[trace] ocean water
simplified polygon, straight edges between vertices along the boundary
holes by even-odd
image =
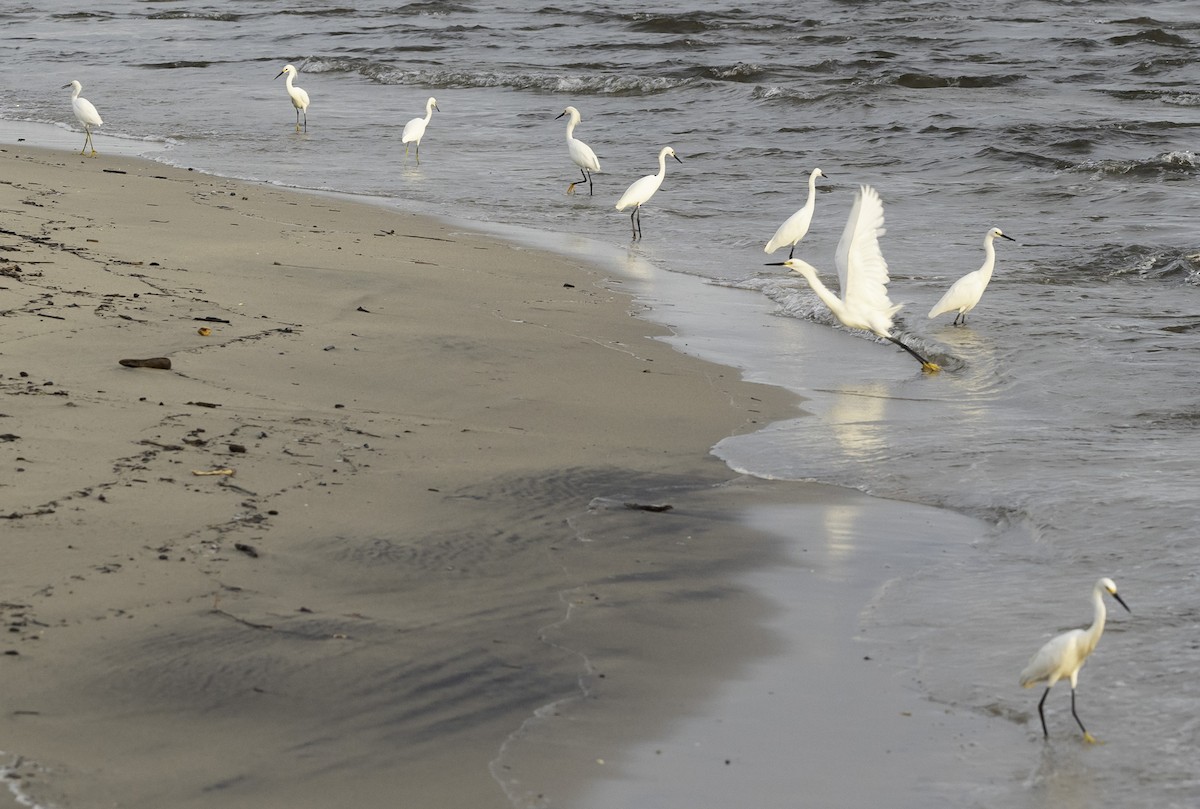
[[[228,176],[371,196],[387,204],[514,231],[608,261],[634,278],[649,312],[678,329],[678,345],[743,369],[748,377],[801,392],[807,415],[716,446],[730,467],[762,477],[821,481],[970,515],[984,527],[953,560],[934,560],[890,588],[870,627],[910,640],[912,670],[926,700],[1027,723],[1038,694],[1015,688],[1016,673],[1048,632],[1087,622],[1089,586],[1101,574],[1115,578],[1135,614],[1115,616],[1081,687],[1081,709],[1099,734],[1122,739],[1070,778],[1018,770],[968,797],[982,805],[1039,805],[1038,783],[1078,784],[1076,799],[1156,807],[1193,805],[1200,792],[1200,678],[1197,475],[1200,366],[1200,165],[1194,152],[1200,132],[1200,22],[1193,3],[1077,0],[807,1],[532,4],[521,10],[470,0],[362,3],[118,0],[61,12],[24,4],[0,9],[0,42],[9,54],[0,118],[77,134],[64,84],[76,78],[105,119],[95,144]],[[810,169],[823,169],[812,230],[796,251],[833,282],[833,251],[859,183],[873,184],[883,197],[888,233],[882,240],[905,338],[948,370],[929,376],[896,347],[841,328],[799,278],[766,266],[762,247],[779,223],[803,203]],[[997,274],[965,328],[924,316],[951,281],[981,264],[983,234],[996,225],[1018,241],[997,243]],[[612,208],[628,183],[653,171],[664,144],[681,156],[642,215],[644,239],[631,242],[628,215]],[[601,157],[594,195],[564,193],[579,172],[567,159],[561,110],[570,103],[582,111],[578,136]],[[297,133],[279,70],[290,61],[311,98],[307,132]],[[417,162],[399,141],[404,122],[420,114],[429,95],[439,101]],[[677,308],[675,276],[694,276],[718,293]],[[1050,708],[1062,735],[1065,693]]]

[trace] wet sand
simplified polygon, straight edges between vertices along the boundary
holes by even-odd
[[[27,794],[44,803],[77,806],[326,806],[329,798],[426,806],[506,805],[489,766],[504,741],[536,707],[579,691],[580,660],[543,641],[540,630],[564,617],[563,592],[625,568],[629,551],[581,570],[565,571],[555,553],[574,540],[569,522],[597,496],[660,497],[663,488],[702,489],[732,476],[707,450],[717,439],[795,411],[793,396],[740,381],[736,372],[683,356],[654,338],[662,329],[628,316],[629,302],[592,269],[382,208],[223,180],[146,162],[8,147],[0,192],[0,422],[4,532],[5,710],[0,718],[0,749],[21,759]],[[763,554],[718,550],[711,565],[745,566]],[[646,544],[654,545],[664,513],[640,511]],[[171,369],[123,367],[120,359],[169,358]]]
[[[579,262],[506,244],[428,219],[343,199],[229,181],[133,159],[77,156],[12,145],[0,151],[0,515],[3,519],[4,703],[0,739],[22,794],[44,806],[209,807],[327,806],[332,802],[437,807],[566,806],[594,774],[579,761],[651,737],[720,689],[722,682],[787,643],[766,621],[778,608],[741,577],[787,559],[788,542],[746,519],[753,505],[871,501],[824,487],[740,479],[708,452],[715,441],[799,412],[796,398],[670,348],[663,328],[633,317],[619,281]],[[566,714],[592,718],[569,729],[574,743],[540,745],[538,722]],[[817,511],[794,526],[797,541],[823,536]],[[120,359],[168,358],[170,369],[122,366]],[[839,620],[863,607],[861,588],[846,593]]]

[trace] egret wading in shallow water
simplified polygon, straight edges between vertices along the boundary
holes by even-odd
[[[406,159],[408,154],[408,144],[415,143],[415,152],[416,162],[419,166],[419,144],[431,119],[433,110],[438,109],[435,97],[429,97],[426,103],[424,118],[419,117],[409,120],[404,127],[402,135],[402,143],[406,145],[405,154]]]
[[[299,73],[293,65],[287,64],[275,78],[286,75],[285,83],[287,92],[296,111],[296,131],[301,132],[301,116],[303,112],[303,131],[306,131],[306,111],[310,102],[308,93],[303,89],[293,85],[294,77]]]
[[[568,145],[569,155],[572,162],[580,168],[583,178],[579,181],[572,182],[568,187],[567,193],[572,194],[576,185],[586,181],[589,186],[589,195],[593,194],[592,172],[600,173],[601,169],[599,161],[593,150],[585,143],[573,137],[574,129],[581,120],[581,116],[578,110],[573,106],[567,106],[556,119],[569,115],[566,132],[566,140]]]
[[[843,325],[871,332],[899,346],[919,361],[924,371],[939,372],[941,367],[927,360],[891,333],[894,315],[902,307],[891,303],[886,289],[889,279],[888,269],[877,240],[885,233],[882,203],[874,188],[863,185],[857,195],[837,248],[836,258],[841,296],[834,295],[818,278],[814,267],[800,259],[790,259],[781,263],[771,263],[766,266],[784,266],[802,275],[813,290]]]
[[[103,122],[95,106],[88,100],[80,97],[82,86],[79,81],[75,80],[65,85],[61,89],[72,88],[72,106],[74,115],[85,130],[85,142],[80,154],[86,154],[89,146],[91,146],[91,156],[97,156],[90,130],[91,126],[100,126]]]
[[[1095,648],[1104,630],[1107,615],[1102,593],[1107,592],[1129,612],[1128,606],[1118,594],[1115,583],[1110,578],[1101,578],[1094,585],[1092,595],[1094,613],[1092,625],[1085,629],[1076,629],[1060,634],[1045,644],[1032,658],[1020,675],[1020,684],[1027,689],[1041,682],[1048,684],[1038,705],[1044,736],[1049,738],[1044,713],[1044,704],[1054,684],[1064,677],[1069,678],[1071,689],[1071,711],[1082,732],[1085,741],[1093,744],[1096,740],[1084,727],[1076,712],[1075,695],[1079,670]]]
[[[981,268],[962,277],[955,282],[929,312],[930,319],[951,311],[958,311],[952,325],[966,325],[966,313],[970,311],[977,305],[991,278],[995,262],[994,240],[999,237],[1016,242],[1013,238],[1006,235],[998,228],[992,227],[984,237],[985,260]]]
[[[768,254],[776,252],[780,247],[787,245],[792,246],[788,258],[793,259],[795,246],[808,232],[814,211],[815,203],[816,181],[817,177],[826,177],[819,168],[814,168],[810,174],[808,182],[809,189],[806,203],[780,226],[763,250]]]
[[[630,205],[634,206],[631,216],[631,224],[634,239],[640,238],[641,234],[640,219],[640,207],[652,197],[662,184],[666,173],[666,156],[670,156],[682,163],[681,159],[677,156],[673,148],[668,146],[661,149],[658,157],[659,169],[657,174],[644,176],[630,185],[615,205],[616,210],[622,211]]]

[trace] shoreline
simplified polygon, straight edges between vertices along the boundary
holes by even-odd
[[[11,271],[0,277],[5,324],[0,426],[22,424],[4,457],[24,471],[0,492],[19,560],[7,574],[10,663],[36,671],[0,718],[0,745],[44,770],[22,774],[31,800],[82,805],[83,793],[132,806],[305,806],[314,790],[374,802],[397,796],[425,806],[569,806],[621,768],[595,769],[596,759],[619,763],[715,698],[744,672],[787,657],[795,638],[768,625],[785,607],[750,574],[789,566],[793,543],[821,536],[829,509],[888,510],[867,496],[816,484],[745,479],[710,452],[718,441],[797,414],[800,397],[691,355],[621,282],[583,259],[507,243],[428,217],[338,195],[219,178],[138,158],[85,158],[13,146],[0,152],[16,179],[0,187],[6,216],[26,226],[0,232]],[[116,360],[128,356],[169,356],[170,371],[121,368]],[[755,513],[794,506],[786,531],[756,525]],[[862,609],[862,593],[825,588],[845,612]],[[823,638],[846,654],[856,641],[835,631]],[[863,715],[890,708],[892,696],[862,702]],[[170,790],[148,774],[175,772]],[[131,735],[137,744],[97,743]]]
[[[319,784],[368,801],[394,792],[398,779],[423,805],[502,805],[487,767],[505,736],[550,694],[573,694],[579,663],[541,642],[536,631],[558,619],[564,574],[552,557],[566,521],[599,495],[710,487],[737,476],[707,452],[715,441],[794,411],[795,397],[682,354],[655,337],[667,330],[628,316],[629,298],[609,288],[600,272],[560,258],[498,243],[414,215],[106,155],[94,159],[8,146],[3,201],[3,424],[13,426],[3,456],[14,475],[0,490],[13,560],[5,576],[11,709],[0,721],[5,747],[53,775],[25,775],[33,800],[81,805],[82,794],[137,805],[297,805],[313,788],[309,757],[323,761]],[[171,370],[121,368],[119,358],[171,358]],[[173,771],[170,788],[146,775]],[[686,419],[663,402],[687,402]],[[228,750],[229,737],[257,752]]]

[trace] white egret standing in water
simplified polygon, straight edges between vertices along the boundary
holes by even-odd
[[[431,119],[433,110],[438,109],[435,97],[429,97],[426,103],[426,112],[423,118],[419,117],[409,120],[404,127],[402,135],[402,143],[406,145],[405,153],[406,159],[408,154],[408,144],[415,143],[415,152],[416,162],[419,166],[419,144]]]
[[[306,110],[310,103],[309,96],[305,89],[293,86],[293,79],[299,73],[293,65],[287,64],[274,79],[286,75],[285,83],[287,92],[296,111],[296,131],[301,132],[301,116],[303,112],[303,131],[306,131]]]
[[[768,254],[776,252],[780,247],[787,245],[792,246],[788,258],[793,258],[795,246],[808,232],[814,212],[815,204],[816,181],[817,177],[826,177],[820,168],[816,168],[811,171],[808,182],[808,197],[804,205],[781,224],[763,250]]]
[[[572,162],[580,168],[583,176],[581,180],[573,182],[568,186],[568,194],[573,193],[576,185],[582,182],[587,182],[589,186],[589,195],[593,194],[592,172],[600,173],[601,169],[599,161],[593,150],[585,143],[573,137],[575,128],[582,118],[579,112],[574,106],[567,106],[556,119],[569,115],[566,132],[566,140],[568,145],[569,155]]]
[[[998,228],[992,227],[984,237],[985,260],[981,268],[962,277],[955,282],[929,312],[929,319],[948,312],[958,310],[952,325],[965,325],[967,312],[971,311],[978,303],[989,282],[993,272],[996,256],[993,242],[997,238],[1003,238],[1012,241],[1016,241],[1011,237],[1007,236]]]
[[[1038,705],[1044,736],[1048,737],[1044,712],[1044,704],[1054,684],[1064,677],[1069,678],[1071,689],[1071,706],[1072,714],[1084,735],[1084,740],[1092,744],[1096,741],[1084,727],[1076,712],[1076,702],[1075,695],[1079,670],[1095,648],[1103,632],[1106,619],[1106,611],[1102,593],[1107,592],[1129,612],[1128,607],[1118,593],[1115,583],[1109,578],[1101,578],[1094,585],[1092,595],[1094,613],[1092,625],[1085,629],[1075,629],[1058,635],[1044,645],[1032,658],[1020,675],[1021,687],[1029,688],[1041,682],[1046,682],[1046,688]]]
[[[939,372],[940,367],[926,359],[891,333],[894,315],[902,307],[891,303],[887,290],[889,279],[887,264],[882,255],[878,239],[885,232],[882,202],[874,188],[864,185],[857,195],[837,248],[835,259],[838,271],[841,296],[835,295],[818,278],[814,267],[800,259],[790,259],[781,263],[772,263],[767,266],[785,266],[803,276],[813,290],[843,325],[871,332],[899,346],[919,361],[924,371]]]
[[[80,154],[86,154],[89,146],[91,146],[91,156],[97,155],[90,131],[91,126],[100,126],[103,122],[95,106],[88,100],[80,97],[82,86],[79,81],[74,80],[65,85],[61,89],[72,88],[72,106],[74,115],[85,130],[85,142]]]
[[[671,156],[681,163],[681,159],[677,156],[673,148],[668,146],[661,149],[658,157],[659,169],[657,174],[644,176],[630,185],[615,205],[616,210],[621,211],[630,205],[634,206],[631,216],[631,226],[633,230],[633,239],[641,237],[640,218],[640,207],[650,199],[660,187],[665,177],[666,171],[666,156]]]

